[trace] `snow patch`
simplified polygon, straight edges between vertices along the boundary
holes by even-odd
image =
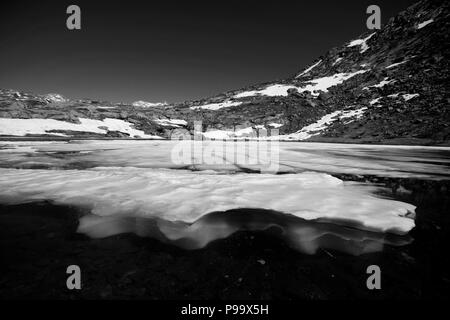
[[[340,110],[331,113],[324,116],[314,123],[304,127],[300,130],[292,134],[269,137],[267,138],[271,140],[273,139],[280,140],[293,140],[300,141],[308,139],[316,135],[320,134],[324,131],[334,122],[338,120],[345,119],[353,118],[354,119],[345,123],[346,124],[351,122],[355,119],[361,118],[364,113],[367,109],[367,107],[361,107],[363,108],[348,110],[350,109]]]
[[[369,102],[370,105],[374,105],[379,103],[379,102],[382,98],[383,97],[379,97],[375,99],[374,99]]]
[[[361,118],[367,109],[367,107],[363,107],[358,109],[352,110],[344,110],[339,117],[339,119],[354,118],[358,119]],[[347,122],[346,124],[350,123],[351,122]]]
[[[234,131],[220,130],[212,130],[202,133],[203,137],[204,137],[208,139],[227,140],[236,138],[255,137],[256,137],[256,133],[252,127],[246,127],[248,128],[239,129]]]
[[[313,69],[319,65],[322,61],[323,60],[319,60],[319,61],[303,71],[303,72],[296,76],[296,78],[298,78],[308,73]]]
[[[414,98],[419,96],[419,94],[406,94],[402,95],[402,96],[405,101],[408,101]]]
[[[59,94],[55,93],[51,93],[42,96],[43,99],[48,101],[51,102],[67,102],[68,100],[66,98]]]
[[[287,96],[288,94],[288,90],[291,89],[297,89],[297,87],[291,85],[287,85],[277,84],[276,85],[272,85],[260,91],[259,90],[259,94],[267,96]]]
[[[225,108],[241,105],[242,103],[243,102],[239,102],[225,101],[226,102],[208,104],[199,106],[194,106],[189,109],[195,110],[202,109],[207,110],[211,110],[215,111],[220,109]]]
[[[303,92],[308,91],[314,96],[319,96],[319,91],[326,92],[332,87],[341,84],[347,80],[359,74],[362,74],[370,70],[360,70],[352,73],[338,73],[331,76],[324,77],[311,80],[307,81],[307,85],[301,87],[297,87],[292,85],[278,84],[271,85],[262,90],[256,91],[249,91],[238,94],[233,98],[239,98],[251,96],[255,95],[276,96],[288,96],[288,89],[297,89],[299,93]]]
[[[143,131],[134,129],[132,124],[123,120],[108,118],[104,119],[103,121],[84,118],[79,118],[80,124],[50,119],[22,119],[0,118],[0,135],[23,136],[28,134],[41,135],[50,134],[60,136],[65,136],[64,134],[58,133],[50,133],[47,131],[58,130],[67,131],[86,132],[102,134],[107,134],[108,131],[117,131],[128,134],[132,137],[149,138],[161,138],[157,136],[148,135]]]
[[[365,87],[364,86],[363,90],[369,90],[369,88],[381,88],[388,84],[396,82],[396,80],[388,80],[388,77],[387,77],[382,80],[382,81],[377,84],[371,86]]]
[[[238,94],[235,95],[234,98],[244,98],[254,96],[259,94],[259,91],[254,90],[252,91],[248,91],[242,92]]]
[[[363,53],[369,49],[369,46],[367,45],[367,41],[376,33],[373,33],[363,39],[359,39],[351,41],[349,45],[346,47],[361,46],[360,53]]]
[[[396,67],[405,63],[409,61],[408,60],[404,60],[404,61],[392,64],[386,67],[386,69],[390,69]]]
[[[417,29],[421,29],[428,25],[429,24],[430,24],[435,21],[433,19],[429,19],[431,20],[428,20],[418,24]]]
[[[320,94],[316,92],[319,91],[327,92],[329,88],[341,84],[345,81],[359,74],[363,74],[369,70],[361,70],[351,73],[339,73],[332,76],[324,77],[312,80],[307,82],[313,83],[304,87],[298,88],[299,92],[310,91],[314,95],[318,96]]]
[[[319,134],[323,131],[328,128],[329,125],[336,121],[338,116],[342,112],[338,111],[333,112],[324,116],[314,123],[304,127],[300,130],[295,133],[290,134],[286,136],[280,136],[282,141],[285,137],[289,140],[305,140],[315,135]]]
[[[170,126],[175,127],[186,126],[187,124],[188,123],[184,120],[178,119],[155,119],[154,121],[160,125],[163,126]]]
[[[155,103],[143,101],[136,101],[132,103],[132,106],[137,107],[147,108],[156,107],[166,106],[168,104],[165,102],[161,102]]]
[[[342,58],[337,58],[332,65],[333,66],[337,64],[344,59]]]
[[[273,123],[269,123],[268,126],[269,126],[276,129],[281,127],[285,124]]]

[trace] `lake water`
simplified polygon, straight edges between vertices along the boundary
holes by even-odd
[[[408,234],[415,227],[416,205],[406,200],[390,195],[385,185],[364,180],[363,176],[394,179],[417,179],[423,181],[445,181],[449,179],[450,148],[281,142],[269,145],[254,142],[144,141],[97,141],[46,142],[0,142],[0,202],[7,205],[45,200],[62,205],[75,206],[86,210],[79,222],[78,231],[94,238],[102,238],[121,233],[131,233],[151,237],[189,249],[203,248],[212,241],[225,238],[240,230],[273,230],[298,250],[312,254],[320,248],[334,249],[355,255],[381,251],[385,245],[404,246],[414,241]],[[407,195],[413,191],[400,185],[398,190]]]

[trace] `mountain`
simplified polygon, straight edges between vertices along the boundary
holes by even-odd
[[[33,119],[40,119],[38,136],[55,134],[76,137],[168,137],[176,130],[183,128],[193,131],[194,121],[202,121],[204,136],[212,138],[240,138],[255,135],[257,130],[263,128],[279,130],[279,137],[284,140],[300,140],[348,142],[423,144],[447,144],[450,140],[450,120],[448,86],[449,62],[449,2],[431,0],[418,2],[393,18],[380,30],[369,31],[337,48],[333,48],[295,74],[282,80],[255,85],[219,94],[208,98],[171,105],[139,102],[131,104],[115,104],[103,101],[83,100],[72,101],[56,95],[52,98],[9,90],[0,90],[0,130],[0,135],[11,135],[12,129],[5,129],[10,118],[28,119],[14,123],[23,129],[16,130],[14,135],[34,135],[33,130],[28,130],[29,126],[36,126]],[[66,129],[59,121],[70,124]],[[89,120],[93,121],[90,128],[86,124]],[[96,124],[103,128],[97,131]]]

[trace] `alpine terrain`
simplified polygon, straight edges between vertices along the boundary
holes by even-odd
[[[193,133],[195,121],[201,121],[204,138],[220,139],[258,138],[261,129],[278,129],[268,133],[283,140],[308,140],[334,142],[425,144],[431,145],[448,144],[450,137],[450,120],[448,87],[449,61],[449,3],[444,1],[421,1],[410,7],[393,18],[380,30],[368,31],[339,47],[333,48],[293,75],[281,80],[251,86],[223,93],[204,99],[173,104],[138,101],[131,104],[91,100],[69,100],[58,94],[38,95],[8,89],[0,90],[0,137],[5,138],[18,137],[83,138],[167,138],[183,129]]]

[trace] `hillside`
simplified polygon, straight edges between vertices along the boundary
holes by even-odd
[[[204,136],[210,138],[237,138],[254,137],[261,128],[278,129],[281,140],[304,140],[349,142],[424,144],[447,144],[450,140],[450,120],[448,87],[449,27],[449,3],[442,1],[421,1],[410,7],[392,19],[380,30],[369,31],[341,46],[330,50],[297,73],[280,81],[255,85],[196,101],[189,101],[173,105],[140,101],[132,104],[116,104],[104,101],[84,100],[69,100],[56,93],[42,96],[6,89],[0,91],[0,137],[21,136],[139,138],[170,137],[174,130],[185,129],[193,131],[193,121],[202,121]]]

